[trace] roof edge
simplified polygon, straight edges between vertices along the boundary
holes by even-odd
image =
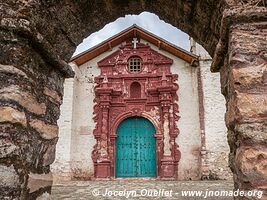
[[[98,44],[90,48],[89,49],[82,52],[72,57],[71,57],[70,61],[72,62],[73,61],[77,58],[97,48],[101,46],[118,37],[122,34],[126,33],[132,29],[133,28],[137,27],[137,25],[136,24],[132,24],[134,25],[130,26],[122,31],[118,33],[113,36],[112,36]]]
[[[152,38],[157,40],[164,44],[166,46],[165,50],[163,47],[162,49],[181,59],[182,59],[191,64],[194,60],[198,60],[199,58],[200,57],[182,48],[177,46],[158,36],[142,28],[135,24],[133,24],[127,28],[111,37],[96,45],[92,47],[87,50],[80,53],[74,56],[70,59],[70,62],[74,62],[79,66],[92,59],[114,47],[117,45],[112,46],[110,42],[115,41],[119,39],[123,36],[127,36],[127,34],[131,34],[131,32],[139,31],[139,32],[147,35]],[[167,47],[172,48],[173,48],[174,52],[175,50],[180,52],[190,57],[190,61],[187,59],[182,58],[182,56],[176,55],[174,54],[176,53],[169,51],[171,50],[166,49]],[[95,53],[95,55],[89,56],[87,55],[91,53]],[[150,41],[141,37],[139,37],[149,42],[154,43]],[[83,57],[87,57],[88,58],[80,59]],[[95,52],[93,51],[98,51],[99,52]]]

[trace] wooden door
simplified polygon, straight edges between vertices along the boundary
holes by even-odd
[[[152,123],[148,120],[144,118],[140,117],[132,117],[124,120],[119,126],[117,130],[116,149],[116,177],[156,177],[156,140],[154,136],[156,131]]]

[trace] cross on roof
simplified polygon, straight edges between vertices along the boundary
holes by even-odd
[[[138,41],[137,38],[133,38],[133,41],[132,42],[134,46],[134,49],[136,49]]]

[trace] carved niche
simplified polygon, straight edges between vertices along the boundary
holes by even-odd
[[[123,119],[133,116],[143,116],[153,123],[157,132],[155,136],[157,146],[156,150],[157,154],[157,178],[177,179],[178,169],[178,163],[180,159],[180,154],[179,147],[176,143],[175,140],[179,133],[176,123],[179,119],[178,112],[178,98],[177,94],[178,86],[176,83],[178,75],[172,74],[170,68],[173,63],[173,60],[152,49],[149,45],[141,43],[135,39],[133,45],[131,40],[125,42],[118,50],[102,60],[98,63],[101,73],[95,80],[96,85],[94,89],[95,93],[94,119],[96,123],[96,126],[93,133],[96,141],[92,154],[92,158],[94,163],[95,178],[111,178],[115,177],[116,128]]]

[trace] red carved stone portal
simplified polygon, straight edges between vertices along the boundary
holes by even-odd
[[[178,165],[181,155],[175,140],[179,133],[176,123],[179,120],[177,103],[178,99],[177,92],[179,86],[175,83],[179,76],[172,74],[170,68],[173,62],[173,60],[163,55],[152,49],[147,45],[135,41],[133,45],[131,40],[122,45],[118,50],[99,62],[98,65],[101,70],[101,75],[95,78],[95,94],[94,119],[96,123],[96,127],[93,133],[97,142],[92,153],[92,158],[94,162],[95,178],[109,178],[116,177],[115,171],[116,145],[116,130],[121,121],[132,116],[141,116],[146,118],[152,122],[156,130],[155,136],[157,143],[156,151],[157,155],[157,178],[178,179]],[[129,62],[132,64],[137,66],[129,66]],[[141,60],[139,65],[138,60]]]

